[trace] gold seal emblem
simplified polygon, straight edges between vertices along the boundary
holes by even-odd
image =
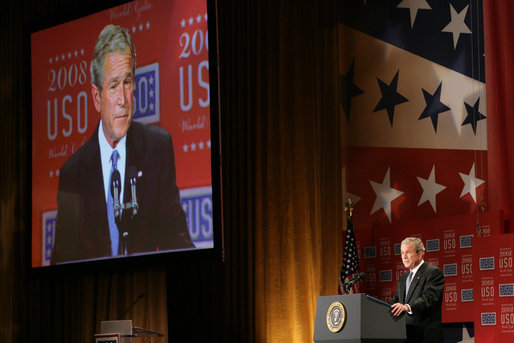
[[[345,323],[346,319],[346,310],[343,304],[339,302],[333,302],[329,308],[328,308],[326,320],[327,320],[327,326],[330,331],[335,333],[341,331]]]

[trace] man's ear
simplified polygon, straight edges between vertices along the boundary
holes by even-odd
[[[100,102],[101,92],[98,87],[94,84],[92,84],[91,87],[91,92],[95,108],[99,114],[100,112],[101,114],[100,107]]]

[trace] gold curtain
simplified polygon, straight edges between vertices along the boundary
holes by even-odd
[[[248,318],[253,327],[255,342],[312,342],[317,296],[336,293],[342,253],[341,240],[343,223],[342,202],[340,118],[337,93],[337,31],[335,2],[279,2],[265,1],[258,4],[240,4],[237,16],[232,15],[229,8],[220,9],[220,48],[222,76],[222,98],[221,117],[227,128],[223,131],[225,174],[230,193],[226,209],[230,220],[238,221],[238,229],[247,231],[245,245],[247,250],[249,275],[248,279],[249,295],[254,306],[254,317]],[[234,213],[230,206],[243,202]],[[229,17],[233,27],[224,27]],[[238,77],[223,79],[227,75]]]

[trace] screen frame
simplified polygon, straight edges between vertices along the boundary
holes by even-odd
[[[33,149],[32,76],[31,38],[34,33],[47,29],[103,11],[132,2],[127,0],[116,0],[108,3],[100,1],[95,1],[87,8],[78,6],[67,12],[55,12],[52,16],[31,24],[26,31],[27,40],[25,40],[27,73],[27,94],[28,104],[26,112],[28,137],[28,148],[27,161],[28,171],[26,175],[31,194],[27,196],[29,205],[28,218],[27,263],[30,276],[34,278],[39,278],[47,276],[59,276],[63,274],[91,272],[95,273],[146,268],[167,267],[175,264],[188,263],[215,262],[224,262],[223,215],[221,148],[221,123],[219,101],[219,67],[218,58],[219,54],[217,30],[217,9],[216,0],[205,0],[208,19],[207,25],[209,33],[208,39],[209,47],[208,53],[209,69],[210,128],[211,150],[211,169],[213,244],[213,248],[163,251],[120,257],[110,257],[98,259],[73,261],[68,263],[46,266],[32,267],[33,247],[32,206],[34,187],[32,183],[33,166],[32,159]]]

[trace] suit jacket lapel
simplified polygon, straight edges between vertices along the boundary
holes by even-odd
[[[124,187],[124,202],[131,201],[132,196],[131,191],[130,178],[137,177],[143,162],[144,155],[142,154],[144,141],[140,136],[140,133],[137,122],[132,122],[127,134],[126,149],[127,158],[126,163]],[[142,193],[144,189],[140,183],[142,181],[138,178],[137,181],[137,188],[136,192],[139,200],[142,196]]]
[[[406,276],[408,275],[407,273],[403,273],[400,277],[398,284],[399,290],[398,288],[399,296],[399,302],[404,303],[405,303],[405,298],[406,298],[405,294],[406,284]]]
[[[84,165],[84,170],[87,174],[83,181],[85,182],[87,202],[93,210],[92,213],[101,213],[105,219],[106,224],[107,222],[107,215],[105,197],[105,189],[103,183],[103,177],[101,165],[100,150],[98,140],[98,125],[92,137],[87,144],[90,144],[86,150],[85,157],[83,161]]]

